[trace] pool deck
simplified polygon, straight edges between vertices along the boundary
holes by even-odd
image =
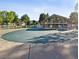
[[[62,43],[64,42],[60,43],[55,43],[41,44],[27,44],[12,42],[10,42],[2,39],[1,36],[6,33],[18,30],[22,30],[20,29],[10,29],[4,30],[0,29],[0,59],[72,59],[78,59],[78,44],[77,40],[73,40],[68,42]],[[30,52],[30,56],[29,54],[28,51],[29,53],[29,45],[31,45]],[[28,54],[29,56],[29,58],[28,58]]]

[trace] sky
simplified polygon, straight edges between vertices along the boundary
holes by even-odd
[[[0,10],[14,11],[18,14],[19,18],[23,15],[26,14],[30,17],[31,20],[39,20],[39,15],[42,13],[48,13],[50,15],[55,14],[67,17],[69,17],[70,13],[74,11],[75,3],[76,5],[76,0],[0,0]]]

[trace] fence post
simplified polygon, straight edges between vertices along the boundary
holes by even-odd
[[[31,47],[31,43],[29,46],[28,58],[29,59],[30,59]]]

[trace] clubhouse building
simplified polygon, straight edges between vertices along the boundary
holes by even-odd
[[[74,28],[75,26],[72,27],[72,25],[70,19],[65,17],[54,14],[47,19],[41,21],[40,23],[41,27],[47,29],[60,30],[68,30]]]

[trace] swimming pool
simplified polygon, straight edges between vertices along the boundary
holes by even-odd
[[[77,34],[75,33],[74,34],[73,33],[68,33],[68,34],[66,33],[66,34],[55,34],[59,32],[55,30],[38,30],[38,29],[27,29],[27,30],[19,30],[19,31],[14,31],[14,32],[11,32],[3,35],[2,38],[9,41],[14,41],[14,42],[21,42],[21,43],[48,43],[48,42],[58,42],[58,41],[66,41],[66,40],[70,40],[75,35],[75,37],[77,37]],[[73,34],[73,36],[71,34]],[[67,35],[66,34],[67,34]],[[69,36],[70,35],[70,36]]]

